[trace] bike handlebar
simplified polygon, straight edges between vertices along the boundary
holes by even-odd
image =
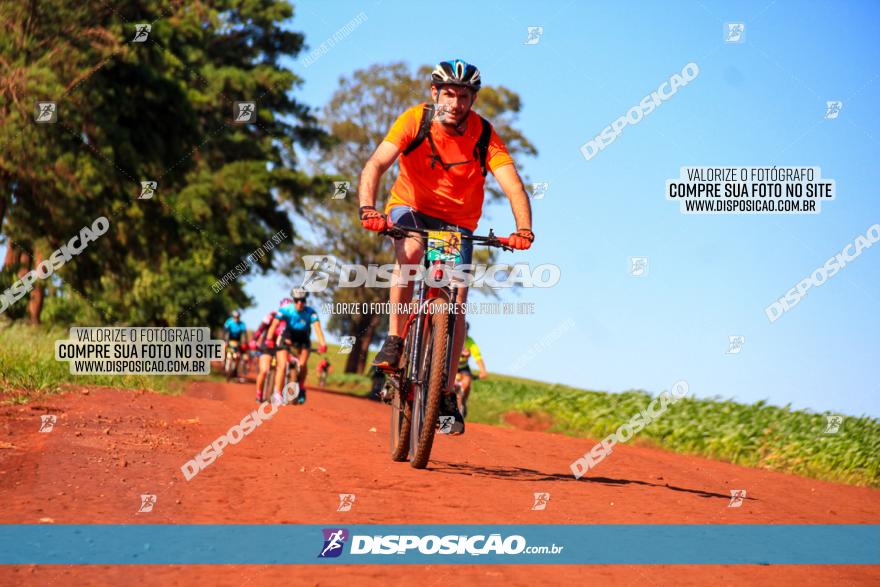
[[[468,240],[488,246],[501,248],[505,250],[512,251],[508,244],[510,237],[497,237],[490,228],[488,236],[482,236],[461,234],[462,240]],[[390,218],[386,218],[386,228],[379,233],[395,239],[405,238],[408,233],[418,234],[422,236],[427,236],[431,231],[425,229],[409,227],[401,227],[393,224]]]

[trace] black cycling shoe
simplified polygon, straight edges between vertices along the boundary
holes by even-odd
[[[444,395],[441,401],[440,412],[440,416],[454,416],[454,421],[449,434],[455,435],[464,434],[464,418],[459,410],[456,396],[454,393]]]
[[[385,341],[382,348],[377,354],[371,364],[381,370],[390,370],[397,369],[398,367],[403,347],[403,339],[398,336],[388,336]]]

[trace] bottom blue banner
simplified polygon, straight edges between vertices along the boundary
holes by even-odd
[[[356,525],[143,525],[0,525],[0,564],[859,564],[880,565],[880,525]]]

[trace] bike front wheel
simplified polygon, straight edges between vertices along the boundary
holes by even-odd
[[[413,414],[410,447],[410,463],[413,468],[422,469],[427,465],[432,447],[439,415],[441,402],[446,382],[446,367],[449,318],[447,312],[438,311],[431,313],[425,338],[426,343],[423,355],[421,358],[423,367],[419,372],[425,384],[415,386],[412,409]],[[442,304],[441,300],[435,300],[434,305]]]

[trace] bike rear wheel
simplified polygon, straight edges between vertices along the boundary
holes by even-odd
[[[416,386],[412,404],[412,425],[410,445],[410,463],[413,468],[422,469],[427,465],[432,447],[439,415],[441,402],[446,382],[446,367],[449,318],[446,312],[437,311],[430,314],[425,341],[426,343],[422,359],[423,368],[419,371],[425,384]],[[435,300],[434,305],[442,304],[441,300]]]

